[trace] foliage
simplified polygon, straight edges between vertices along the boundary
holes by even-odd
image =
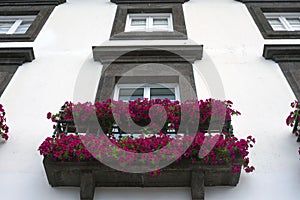
[[[2,104],[0,104],[0,134],[3,139],[8,140],[8,134],[9,128],[6,124],[6,119],[5,114],[6,114]]]
[[[247,139],[238,139],[225,132],[213,136],[209,134],[199,131],[196,135],[192,136],[187,133],[175,134],[167,134],[166,130],[172,128],[178,131],[182,118],[188,119],[187,128],[191,126],[201,126],[204,131],[211,121],[218,119],[230,121],[232,115],[240,115],[240,113],[232,108],[232,101],[221,101],[212,99],[182,102],[176,101],[173,102],[167,99],[144,100],[138,99],[134,101],[125,102],[108,99],[104,102],[88,103],[78,103],[66,102],[59,113],[53,114],[49,112],[46,117],[54,122],[61,120],[81,121],[85,123],[91,121],[96,118],[105,134],[90,134],[86,133],[82,135],[74,134],[64,134],[58,131],[51,137],[46,138],[39,148],[40,154],[46,157],[59,161],[85,161],[97,159],[100,160],[104,157],[112,158],[116,158],[122,167],[129,167],[135,160],[141,158],[133,156],[136,154],[123,154],[124,150],[125,152],[143,153],[142,161],[148,160],[155,164],[159,164],[159,160],[166,159],[166,155],[170,155],[178,161],[182,159],[188,159],[192,162],[203,162],[210,165],[229,164],[232,168],[232,172],[238,172],[242,169],[234,164],[238,158],[243,160],[243,167],[246,172],[252,172],[255,168],[249,165],[249,150],[256,141],[252,136],[248,136]],[[140,126],[147,126],[149,129],[135,130],[141,135],[138,137],[129,136],[123,137],[114,137],[112,131],[113,124],[122,125],[126,124],[127,128],[132,128],[136,123]],[[165,122],[162,128],[154,134],[147,135],[143,134],[161,127],[153,121],[156,117]],[[149,152],[154,152],[160,149],[160,154],[154,156]],[[110,146],[118,147],[114,151],[106,149]],[[199,156],[199,151],[206,151],[204,156]],[[156,112],[151,111],[152,107],[158,105]],[[188,143],[188,148],[182,151],[182,148]],[[113,135],[109,138],[105,135]],[[194,111],[199,109],[199,113]],[[165,116],[161,114],[165,112]],[[168,145],[172,143],[176,145]]]
[[[94,160],[94,158],[100,159],[105,156],[112,159],[117,158],[121,165],[125,167],[129,167],[137,157],[134,157],[134,154],[122,154],[121,149],[126,151],[138,153],[146,153],[153,152],[165,146],[173,140],[181,144],[164,149],[161,154],[157,155],[156,157],[151,154],[144,154],[143,159],[149,159],[149,161],[159,162],[161,159],[165,159],[165,155],[173,154],[174,156],[178,156],[177,161],[184,159],[188,159],[192,162],[196,162],[201,160],[207,164],[211,165],[228,164],[232,166],[232,173],[238,172],[242,169],[233,165],[240,156],[243,161],[243,168],[247,173],[251,172],[255,169],[253,166],[249,166],[249,148],[253,147],[255,140],[252,136],[248,136],[247,139],[238,139],[235,137],[227,137],[223,134],[213,136],[217,138],[217,142],[204,158],[199,159],[198,153],[203,144],[206,137],[204,133],[198,132],[189,148],[185,151],[184,155],[180,155],[180,151],[179,147],[190,139],[191,136],[182,136],[175,138],[165,135],[138,138],[126,137],[118,139],[109,139],[108,143],[104,142],[104,135],[87,134],[82,136],[71,134],[66,135],[62,134],[57,135],[54,137],[48,137],[39,147],[40,154],[57,161],[83,161]],[[104,147],[107,145],[115,145],[120,148],[114,152],[108,151]],[[204,144],[209,146],[211,144]]]
[[[161,99],[150,100],[144,99],[145,100],[138,99],[134,101],[127,102],[119,101],[115,101],[111,99],[107,99],[106,101],[100,102],[93,104],[89,102],[85,103],[79,103],[75,104],[71,102],[65,102],[60,113],[53,114],[49,112],[46,117],[56,123],[59,120],[69,120],[74,121],[75,119],[77,125],[88,123],[96,119],[99,123],[103,131],[107,134],[111,134],[114,125],[122,126],[126,129],[133,129],[135,124],[143,127],[147,126],[148,129],[153,130],[161,130],[165,132],[168,129],[174,129],[178,132],[179,127],[183,126],[182,119],[185,119],[184,126],[199,126],[202,131],[208,128],[208,126],[212,120],[225,120],[225,123],[231,120],[231,115],[240,115],[240,113],[232,108],[232,101],[223,101],[211,99],[195,101],[187,101],[183,102],[175,101],[173,102],[168,99],[161,100]],[[151,110],[154,106],[158,106],[156,112],[151,112]],[[163,120],[165,122],[162,128],[159,124]],[[150,119],[161,119],[157,122],[155,122]]]

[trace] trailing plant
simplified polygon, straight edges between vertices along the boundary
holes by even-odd
[[[200,130],[194,136],[187,132],[181,132],[177,134],[178,129],[182,126],[181,122],[182,118],[186,118],[185,131],[194,126],[204,130],[212,121],[217,120],[230,121],[232,115],[240,115],[240,112],[233,109],[231,101],[221,101],[212,99],[182,102],[176,101],[173,102],[167,99],[162,100],[158,99],[152,100],[145,99],[126,102],[107,99],[106,101],[93,103],[78,103],[66,102],[59,113],[53,114],[49,112],[46,117],[55,123],[62,120],[65,123],[75,121],[83,122],[83,124],[88,124],[96,118],[99,123],[104,134],[98,132],[79,134],[62,132],[54,125],[55,131],[52,137],[46,138],[39,148],[40,154],[51,159],[64,162],[69,161],[86,161],[105,158],[114,159],[124,168],[129,167],[137,161],[142,163],[147,160],[154,165],[159,165],[160,160],[176,158],[178,161],[184,159],[193,162],[203,162],[210,165],[217,165],[228,164],[232,166],[232,173],[238,172],[242,169],[234,164],[238,159],[242,159],[243,163],[243,169],[247,172],[252,172],[255,168],[249,165],[249,150],[256,141],[252,136],[248,136],[247,139],[239,139],[225,132],[213,136]],[[112,131],[114,125],[125,126],[130,129],[136,124],[144,128],[135,131],[139,136],[134,137],[131,135],[120,137],[116,137]],[[151,119],[155,118],[165,122],[162,129]],[[129,152],[143,154],[142,158],[133,154],[127,154],[124,152]],[[171,135],[166,131],[171,128],[176,130]],[[154,106],[158,106],[156,112],[150,111]],[[158,149],[160,153],[154,155],[150,152],[156,152]],[[106,148],[113,146],[118,148],[112,149]],[[200,157],[199,152],[206,152]],[[159,130],[159,132],[153,132],[153,130]],[[165,111],[166,115],[162,115]]]
[[[249,165],[249,148],[253,147],[255,140],[252,136],[248,136],[247,139],[238,139],[235,137],[225,137],[225,134],[216,135],[217,141],[213,148],[205,157],[201,158],[198,157],[198,152],[203,145],[211,145],[204,143],[206,133],[198,132],[189,148],[188,148],[182,156],[178,147],[184,146],[184,143],[188,142],[191,136],[180,136],[175,138],[165,135],[147,137],[133,138],[129,136],[118,139],[111,139],[107,142],[105,142],[104,135],[97,135],[91,134],[81,135],[67,134],[69,135],[59,134],[54,137],[49,137],[42,143],[38,149],[41,155],[52,159],[56,161],[60,161],[64,162],[69,161],[88,161],[105,157],[112,159],[116,159],[122,167],[130,167],[139,157],[134,157],[135,154],[122,154],[121,150],[137,153],[143,153],[143,161],[148,160],[152,162],[158,162],[161,160],[166,159],[164,155],[171,155],[178,157],[177,162],[183,159],[188,159],[192,162],[202,161],[210,165],[228,164],[232,166],[232,173],[240,172],[241,168],[238,166],[234,166],[235,161],[240,158],[243,160],[243,164],[242,168],[248,173],[254,171],[254,167]],[[115,145],[120,148],[113,152],[106,149],[105,147],[110,145]],[[177,145],[164,149],[162,148],[174,140]],[[159,154],[155,156],[152,154],[144,154],[160,150],[164,150]]]
[[[293,131],[292,131],[297,137],[298,135],[297,142],[300,142],[300,133],[299,135],[300,128],[299,124],[300,126],[298,119],[299,121],[299,114],[300,106],[298,101],[296,100],[290,104],[293,110],[290,113],[286,119],[286,124],[289,126],[293,127]],[[300,155],[300,146],[298,152]]]
[[[8,140],[9,136],[8,137],[9,128],[6,124],[6,119],[5,114],[6,114],[2,104],[0,104],[0,134],[3,139]]]
[[[97,102],[93,104],[89,102],[85,103],[79,103],[75,104],[71,102],[67,102],[62,106],[62,110],[58,113],[53,114],[49,112],[46,117],[56,123],[59,120],[76,121],[77,125],[83,124],[88,124],[96,119],[99,123],[103,132],[110,135],[114,125],[121,125],[128,129],[132,129],[135,124],[155,130],[159,128],[163,131],[170,129],[174,129],[178,132],[179,127],[182,126],[181,121],[182,118],[186,119],[185,123],[192,125],[199,126],[201,131],[207,129],[212,120],[223,120],[222,126],[225,122],[230,122],[232,115],[240,115],[239,111],[232,109],[232,101],[222,101],[211,99],[195,101],[187,101],[183,102],[175,101],[173,102],[168,99],[161,100],[161,99],[150,100],[146,99],[138,99],[134,101],[125,102],[121,101],[115,101],[111,99],[101,102]],[[160,119],[165,121],[163,127],[156,123],[152,123],[151,119]],[[156,112],[152,112],[150,117],[150,109],[155,105],[160,106]],[[163,111],[165,111],[166,115],[162,115]],[[194,112],[196,108],[199,112]],[[148,125],[151,123],[150,128]]]

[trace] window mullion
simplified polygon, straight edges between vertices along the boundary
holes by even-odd
[[[171,13],[167,19],[168,19],[168,24],[169,30],[173,30],[173,25],[172,16]]]
[[[147,18],[147,31],[149,31],[153,29],[153,18],[154,17],[150,16],[148,17]]]
[[[150,87],[145,87],[144,90],[144,98],[148,98],[150,101]]]
[[[17,20],[16,20],[9,30],[8,30],[6,34],[14,34],[20,25],[22,24],[23,20],[19,19]]]
[[[282,23],[286,30],[291,31],[293,31],[293,28],[291,27],[289,23],[284,16],[279,16],[279,19],[281,23]]]

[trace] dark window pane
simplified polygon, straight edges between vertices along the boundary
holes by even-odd
[[[139,98],[143,99],[144,91],[144,89],[142,88],[137,88],[139,89],[133,88],[121,88],[119,91],[119,100],[127,101],[131,100],[135,100]]]
[[[175,100],[175,88],[151,88],[150,91],[150,98],[153,99],[163,99],[167,98],[171,100]]]

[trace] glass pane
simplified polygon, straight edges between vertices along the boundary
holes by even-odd
[[[299,31],[300,29],[300,25],[295,26],[294,24],[292,27],[294,31]]]
[[[26,33],[26,32],[29,28],[33,22],[36,16],[27,16],[25,17],[24,15],[24,19],[21,20],[23,20],[21,25],[16,29],[15,33],[18,34],[22,34]]]
[[[299,25],[300,23],[300,19],[298,18],[286,18],[290,25]]]
[[[153,25],[168,25],[168,18],[153,18]]]
[[[26,24],[22,23],[16,30],[15,33],[18,34],[22,34],[26,33],[26,32],[29,28],[31,24],[32,23],[26,23],[28,24],[24,23]]]
[[[13,25],[14,25],[16,21],[21,20],[22,22],[17,28],[16,26],[16,30],[14,30],[13,34],[22,34],[26,33],[26,32],[36,17],[37,16],[31,15],[25,15],[23,16],[0,16],[0,34],[4,34],[8,32]]]
[[[8,33],[8,31],[14,23],[14,21],[10,20],[11,21],[5,20],[0,20],[0,34],[5,34],[7,31]]]
[[[274,31],[286,31],[287,29],[282,25],[271,25],[271,27],[272,27]]]
[[[133,18],[131,21],[131,26],[146,26],[146,18]]]
[[[127,101],[131,100],[135,100],[139,98],[143,99],[144,95],[144,89],[142,88],[121,88],[119,91],[119,100]]]
[[[175,100],[175,88],[151,88],[150,91],[150,98],[153,99],[163,99],[167,98],[171,100]]]
[[[269,23],[272,25],[278,25],[282,24],[280,20],[277,18],[271,18],[273,19],[268,19]]]
[[[268,21],[269,22],[271,26],[274,31],[285,31],[286,29],[285,27],[278,18],[269,18]]]

